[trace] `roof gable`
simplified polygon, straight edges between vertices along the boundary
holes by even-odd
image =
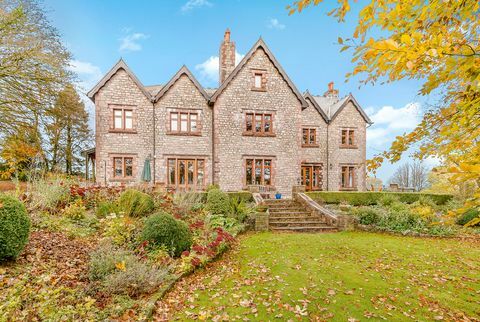
[[[308,91],[307,91],[304,96],[305,96],[305,99],[309,101],[312,105],[319,113],[325,121],[327,124],[329,121],[328,117],[316,101]]]
[[[192,82],[198,90],[203,96],[206,100],[209,100],[209,96],[203,88],[190,71],[184,64],[181,68],[170,80],[155,96],[153,99],[154,102],[158,101],[173,85],[182,75],[186,75]]]
[[[287,83],[300,102],[303,108],[309,107],[307,103],[302,95],[295,86],[281,66],[261,37],[254,45],[241,61],[230,74],[227,78],[220,86],[210,98],[210,102],[214,103],[218,97],[223,91],[227,86],[243,68],[247,62],[258,49],[262,48],[277,70]]]
[[[336,110],[332,116],[330,121],[333,121],[341,112],[350,101],[352,104],[362,116],[366,123],[370,124],[374,124],[373,123],[365,112],[361,107],[357,101],[353,96],[351,92]]]
[[[93,101],[96,93],[119,71],[117,70],[123,69],[129,76],[134,82],[146,97],[150,100],[151,96],[150,94],[139,80],[135,75],[130,69],[123,59],[121,58],[110,70],[86,95]]]

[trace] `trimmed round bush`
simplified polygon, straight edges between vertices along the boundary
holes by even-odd
[[[192,237],[188,227],[184,222],[177,220],[169,214],[161,212],[149,216],[145,221],[143,230],[141,234],[141,241],[147,241],[152,245],[159,246],[163,245],[175,256],[180,256],[183,251],[189,250],[192,244]]]
[[[362,207],[355,211],[355,215],[356,215],[358,219],[360,224],[365,225],[370,225],[377,224],[380,220],[381,217],[377,210],[369,207]]]
[[[475,208],[471,208],[465,212],[460,216],[457,218],[456,223],[463,226],[464,225],[471,221],[471,220],[475,218],[480,217],[480,212],[479,210]]]
[[[154,210],[154,202],[152,197],[147,194],[134,189],[126,189],[120,196],[118,200],[119,211],[123,211],[126,215],[134,217],[138,217],[147,215]]]
[[[0,261],[17,258],[23,250],[28,240],[30,229],[30,221],[25,207],[22,202],[15,198],[4,194],[0,194]]]
[[[229,214],[231,209],[230,206],[230,200],[228,194],[227,194],[219,189],[211,189],[207,195],[207,199],[206,210],[210,212],[210,214],[215,215],[223,215],[225,216]]]

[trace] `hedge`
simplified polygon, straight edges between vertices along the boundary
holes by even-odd
[[[239,191],[237,192],[227,192],[227,194],[230,198],[231,199],[235,197],[239,197],[238,198],[243,200],[246,202],[252,202],[253,200],[253,196],[251,192],[247,191]],[[194,192],[197,194],[201,195],[201,201],[205,203],[207,200],[207,192]]]
[[[320,191],[318,192],[308,192],[307,195],[311,197],[313,200],[330,204],[337,204],[342,202],[346,202],[351,205],[358,206],[364,205],[365,206],[376,204],[379,199],[387,195],[392,195],[397,197],[401,202],[408,203],[412,203],[417,201],[422,197],[428,197],[438,205],[442,205],[449,201],[454,196],[446,194],[429,194],[423,193],[401,192],[340,192]]]

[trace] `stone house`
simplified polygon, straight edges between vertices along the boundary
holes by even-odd
[[[293,186],[301,183],[309,190],[365,190],[366,127],[372,122],[351,94],[341,98],[331,82],[324,95],[301,94],[263,40],[259,39],[238,65],[235,65],[235,43],[231,40],[228,28],[220,47],[219,60],[219,88],[204,89],[185,65],[164,85],[144,86],[123,60],[119,61],[87,95],[95,104],[95,179],[102,185],[139,182],[145,164],[150,163],[153,184],[176,190],[201,190],[213,183],[228,191],[236,191],[255,186],[289,195]]]

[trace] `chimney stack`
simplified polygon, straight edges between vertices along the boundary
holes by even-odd
[[[219,80],[220,86],[224,81],[228,77],[235,67],[235,43],[230,41],[230,30],[227,28],[225,32],[223,40],[220,47],[219,60]]]
[[[339,92],[338,90],[334,88],[334,83],[333,81],[328,84],[328,90],[324,93],[324,97],[329,98],[330,98],[333,103],[337,102],[339,99]]]

